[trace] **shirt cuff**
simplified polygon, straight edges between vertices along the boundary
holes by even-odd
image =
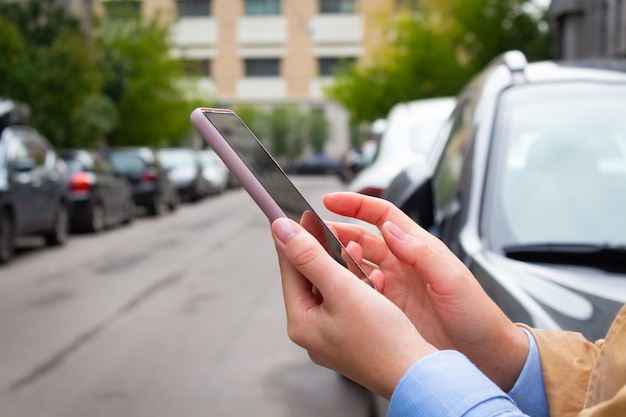
[[[526,361],[518,379],[513,387],[509,392],[510,397],[514,400],[519,408],[525,413],[532,416],[541,417],[549,417],[549,411],[547,398],[544,383],[537,343],[532,335],[527,329],[520,327],[520,329],[526,333],[529,341],[529,351]]]
[[[415,363],[400,380],[392,395],[388,410],[387,417],[430,416],[448,416],[483,417],[492,415],[505,416],[519,416],[523,415],[512,399],[483,374],[463,355],[456,351],[448,350],[434,353]]]

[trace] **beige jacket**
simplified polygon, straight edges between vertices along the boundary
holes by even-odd
[[[593,343],[589,342],[579,333],[530,329],[537,341],[551,417],[626,417],[626,305],[620,311],[608,332],[606,338]]]

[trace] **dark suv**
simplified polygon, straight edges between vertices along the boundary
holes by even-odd
[[[26,125],[29,113],[26,105],[9,100],[0,99],[0,263],[6,263],[13,257],[15,237],[27,235],[42,235],[49,245],[61,245],[67,241],[69,230],[69,209],[68,188],[64,173],[64,165],[49,142],[35,129]]]
[[[458,104],[435,146],[426,159],[401,173],[392,183],[384,195],[444,241],[471,270],[488,293],[511,319],[538,327],[579,331],[592,340],[603,337],[617,312],[626,300],[626,107],[626,66],[620,61],[591,61],[572,63],[542,62],[528,64],[522,52],[512,51],[499,57],[473,80],[458,96]]]

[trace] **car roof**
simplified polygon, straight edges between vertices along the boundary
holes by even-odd
[[[596,81],[609,82],[613,81],[622,82],[626,82],[626,65],[615,60],[605,61],[595,60],[597,61],[564,62],[557,62],[546,61],[529,64],[523,72],[528,82],[542,82],[559,80],[564,81]]]
[[[626,60],[601,58],[561,61],[541,61],[528,63],[525,56],[522,52],[514,50],[503,53],[495,58],[469,82],[460,95],[465,91],[477,88],[487,90],[494,88],[498,90],[514,84],[519,85],[540,83],[563,82],[626,82]]]
[[[109,149],[108,154],[133,154],[145,159],[152,161],[155,156],[153,151],[150,147],[140,146],[132,147],[134,146],[129,146],[125,147],[116,147]]]

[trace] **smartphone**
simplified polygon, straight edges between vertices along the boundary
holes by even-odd
[[[365,272],[349,253],[299,191],[268,151],[238,116],[231,109],[197,108],[191,114],[190,119],[192,124],[207,143],[222,160],[271,222],[278,218],[287,217],[298,222],[321,243],[333,258],[369,285],[374,287]]]

